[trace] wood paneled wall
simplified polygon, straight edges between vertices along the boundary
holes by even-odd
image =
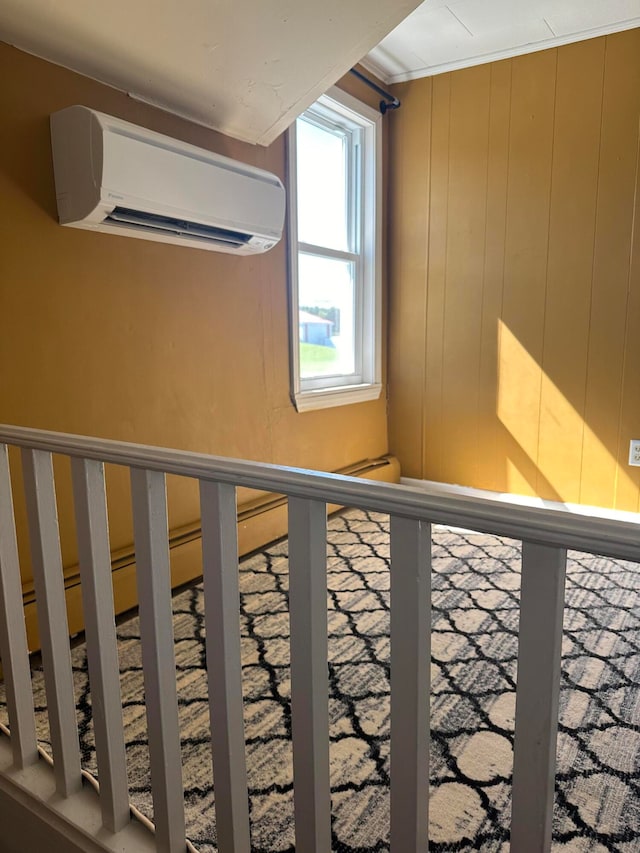
[[[640,30],[635,30],[397,86],[403,106],[392,118],[390,225],[390,450],[399,457],[404,475],[477,487],[635,511],[639,510],[640,470],[627,465],[629,439],[640,438],[640,188],[638,178],[640,95]]]

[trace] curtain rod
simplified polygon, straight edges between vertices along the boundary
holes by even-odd
[[[389,110],[394,110],[400,107],[401,103],[399,99],[383,89],[370,79],[353,67],[350,72],[363,82],[366,85],[375,91],[384,98],[379,104],[379,110],[383,115]]]

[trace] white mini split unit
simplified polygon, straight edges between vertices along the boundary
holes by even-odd
[[[59,221],[63,225],[241,255],[268,251],[281,239],[285,208],[285,193],[281,181],[275,175],[81,106],[72,106],[51,115],[52,148]]]

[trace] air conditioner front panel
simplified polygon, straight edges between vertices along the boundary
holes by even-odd
[[[285,212],[285,191],[279,178],[268,172],[76,104],[51,115],[52,152],[60,223],[72,227],[237,254],[252,254],[269,250],[281,239]]]
[[[215,163],[153,145],[119,133],[110,132],[108,142],[104,145],[102,168],[102,200],[114,205],[203,224],[208,224],[243,232],[279,238],[282,229],[274,228],[274,209],[282,205],[282,189],[277,185],[249,174],[244,175]]]

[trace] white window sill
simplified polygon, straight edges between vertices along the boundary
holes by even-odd
[[[323,408],[327,408],[354,404],[379,399],[382,389],[382,384],[361,384],[297,392],[294,396],[294,404],[298,412],[304,412]]]

